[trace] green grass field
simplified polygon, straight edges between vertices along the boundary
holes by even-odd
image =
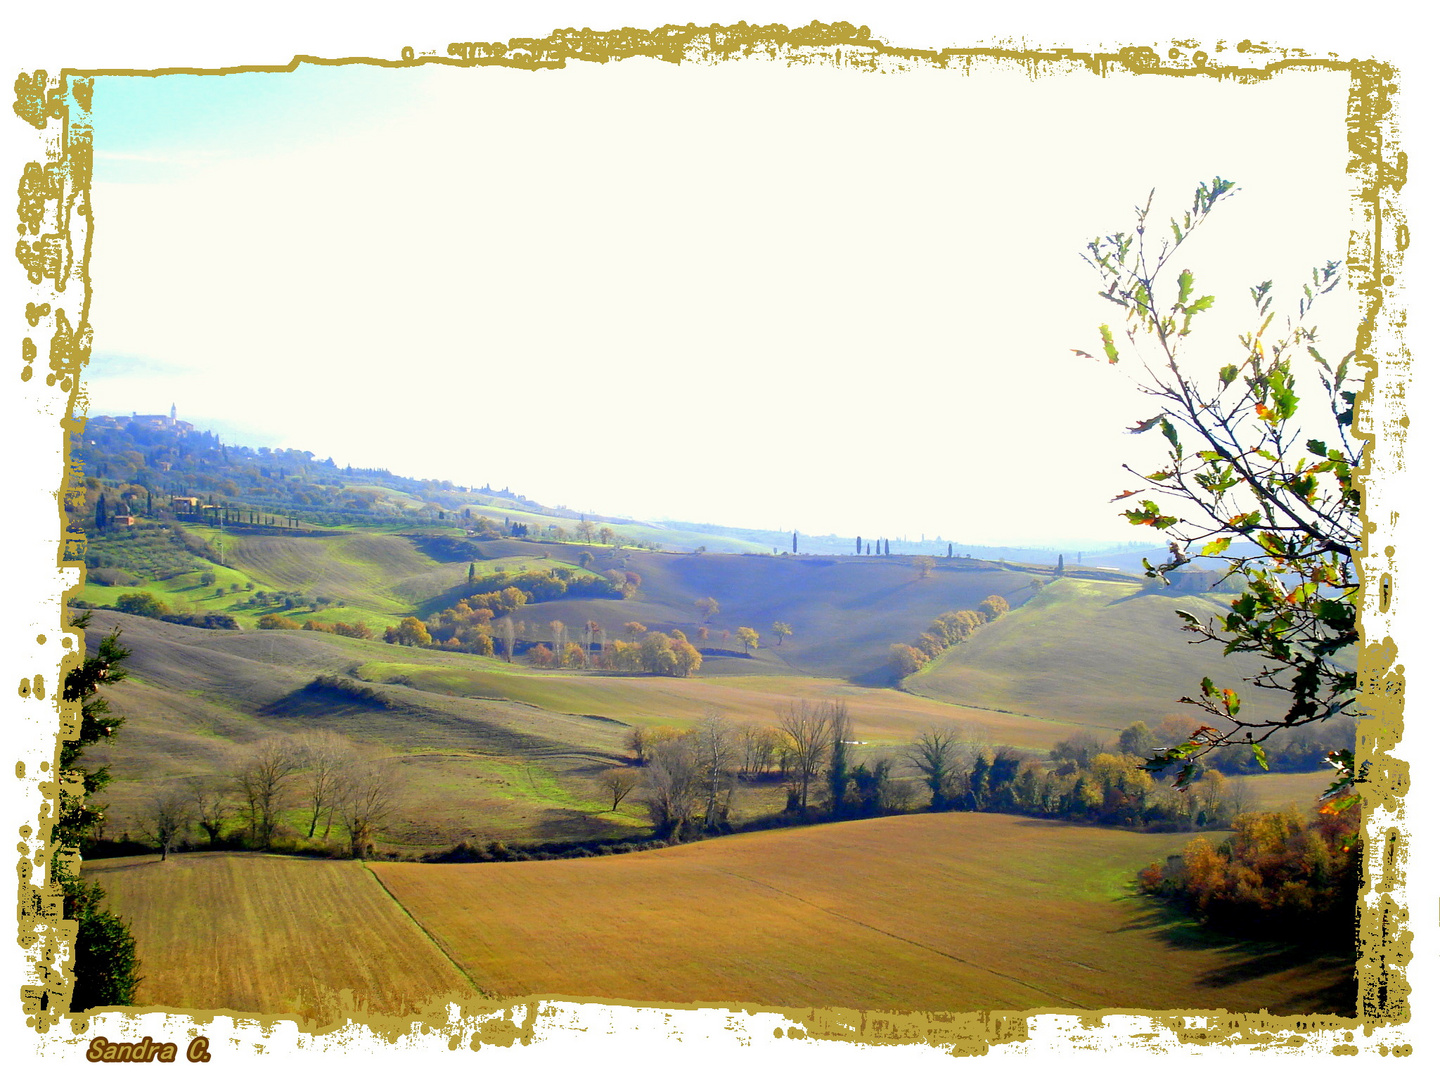
[[[860,739],[880,744],[906,744],[926,725],[950,725],[977,729],[995,743],[1043,751],[1072,731],[1074,725],[966,708],[888,688],[858,686],[840,680],[801,675],[705,676],[680,680],[664,677],[593,675],[536,669],[522,663],[508,664],[501,660],[455,657],[445,664],[433,662],[434,653],[410,652],[419,662],[409,663],[399,659],[368,663],[356,669],[357,677],[378,683],[399,682],[432,692],[521,701],[554,712],[603,716],[634,726],[670,725],[684,727],[712,712],[738,722],[774,724],[782,710],[796,699],[845,701]]]
[[[1201,617],[1224,610],[1214,599],[1194,596],[1168,596],[1138,592],[1135,585],[1067,579],[1052,582],[1023,607],[982,628],[972,639],[950,650],[904,682],[906,690],[938,699],[982,708],[998,708],[1117,731],[1140,719],[1151,723],[1168,714],[1193,714],[1176,700],[1184,695],[1198,696],[1201,677],[1209,675],[1218,685],[1236,687],[1252,715],[1279,717],[1278,705],[1245,685],[1242,679],[1255,668],[1242,657],[1222,657],[1219,645],[1191,643],[1174,611],[1181,607]]]
[[[1239,785],[1252,793],[1256,810],[1277,810],[1293,805],[1304,814],[1312,809],[1320,796],[1334,779],[1334,770],[1328,769],[1294,773],[1277,773],[1229,778],[1230,785]]]

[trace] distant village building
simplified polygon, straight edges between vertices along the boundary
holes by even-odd
[[[153,430],[168,431],[177,434],[186,434],[194,431],[192,423],[177,420],[177,407],[172,403],[172,407],[168,416],[162,414],[146,415],[132,413],[130,422]],[[96,417],[97,420],[110,419]]]
[[[112,526],[120,526],[133,527],[135,523],[135,519],[133,515],[125,514],[127,515],[115,515],[109,519]]]
[[[171,506],[172,510],[178,509],[184,512],[193,512],[199,507],[199,499],[196,497],[175,496],[171,498]]]

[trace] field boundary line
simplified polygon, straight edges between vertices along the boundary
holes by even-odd
[[[397,907],[417,928],[480,996],[492,999],[496,996],[481,988],[470,975],[454,958],[449,952],[408,909],[378,876],[368,862],[361,863],[365,869]]]
[[[728,875],[772,890],[835,918],[840,919],[915,947],[991,974],[998,978],[1014,982],[1040,993],[1053,996],[1063,1002],[1083,1011],[1090,1008],[1050,989],[1033,984],[1017,977],[994,969],[863,921],[855,917],[831,910],[801,896],[764,881],[733,871],[710,867],[713,872]]]

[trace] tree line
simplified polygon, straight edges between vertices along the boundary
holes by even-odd
[[[913,646],[898,642],[890,647],[890,666],[897,680],[915,672],[949,648],[964,641],[979,627],[1000,618],[1010,610],[1009,602],[999,595],[992,595],[981,601],[976,610],[965,609],[944,613],[936,618],[925,631],[920,634]]]
[[[394,814],[401,783],[392,763],[367,748],[333,732],[314,732],[298,736],[265,738],[235,756],[226,773],[188,778],[160,789],[151,798],[139,817],[140,834],[165,857],[194,837],[212,848],[231,847],[276,851],[317,850],[333,854],[342,849],[354,858],[370,857],[376,837]],[[299,819],[298,829],[286,823]]]
[[[631,767],[607,770],[601,777],[602,792],[616,807],[627,797],[638,798],[647,808],[657,836],[674,841],[729,830],[734,792],[738,783],[780,782],[786,784],[786,804],[781,823],[869,817],[915,810],[1009,813],[1104,825],[1167,831],[1220,827],[1253,808],[1253,797],[1242,779],[1232,780],[1213,768],[1184,790],[1161,785],[1142,766],[1151,732],[1142,724],[1133,725],[1110,744],[1085,731],[1061,740],[1044,755],[989,745],[983,733],[951,726],[928,726],[908,745],[883,753],[863,753],[845,702],[796,700],[786,704],[773,724],[731,722],[713,712],[690,728],[634,727],[626,738]]]

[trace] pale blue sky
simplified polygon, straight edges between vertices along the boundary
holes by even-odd
[[[333,68],[302,64],[295,71],[276,74],[243,72],[221,75],[112,76],[98,79],[95,99],[97,180],[109,183],[167,183],[198,165],[251,156],[367,128],[381,118],[398,116],[415,106],[416,77],[377,67],[359,64]]]

